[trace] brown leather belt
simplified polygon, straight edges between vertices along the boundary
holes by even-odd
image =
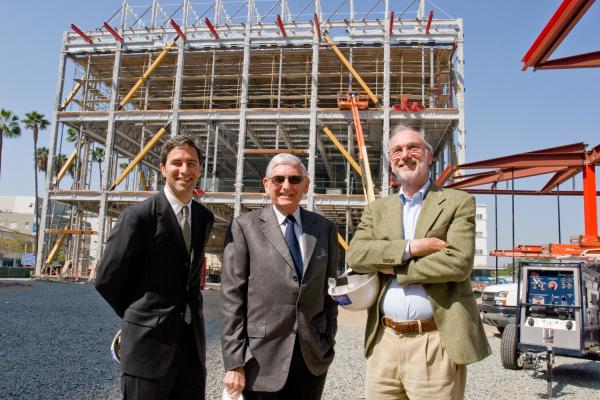
[[[397,332],[402,334],[413,333],[422,333],[437,330],[437,326],[435,320],[432,318],[424,320],[396,321],[392,319],[387,317],[383,317],[382,322],[384,326],[391,328]]]

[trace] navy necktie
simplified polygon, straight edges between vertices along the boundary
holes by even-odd
[[[294,227],[295,219],[293,215],[289,215],[286,219],[287,223],[285,234],[285,240],[288,247],[291,255],[294,262],[295,268],[300,282],[302,278],[303,266],[302,256],[300,248],[299,242],[294,231]]]

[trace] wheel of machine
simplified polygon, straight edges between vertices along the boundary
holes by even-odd
[[[519,353],[517,347],[517,326],[511,323],[506,326],[502,335],[500,353],[502,364],[504,368],[514,370],[519,370],[523,368],[523,364],[519,359]]]

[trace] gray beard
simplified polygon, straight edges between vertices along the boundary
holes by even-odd
[[[417,164],[417,168],[413,171],[400,171],[394,166],[392,167],[392,171],[396,177],[401,186],[413,186],[417,182],[423,179],[422,176],[428,176],[429,174],[428,166],[425,163]]]

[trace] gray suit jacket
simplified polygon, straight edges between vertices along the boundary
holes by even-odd
[[[323,375],[334,358],[334,337],[337,330],[337,306],[327,293],[327,278],[336,276],[338,251],[336,226],[332,222],[315,213],[301,210],[306,269],[299,283],[293,262],[272,206],[242,215],[233,220],[226,239],[221,279],[222,301],[222,353],[226,372],[243,365],[246,375],[246,390],[274,392],[280,390],[286,382],[295,343],[298,339],[304,361],[313,375]]]

